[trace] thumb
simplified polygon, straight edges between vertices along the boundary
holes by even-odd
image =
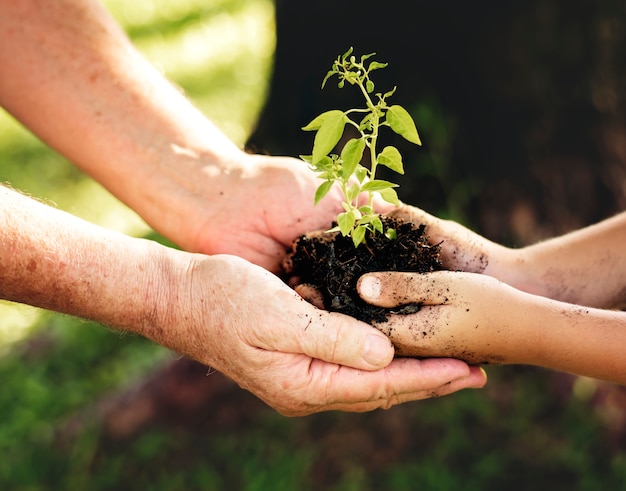
[[[447,277],[442,275],[450,272],[415,273],[399,272],[377,272],[363,275],[357,282],[357,290],[363,300],[374,305],[386,308],[390,308],[413,303],[432,305],[447,303],[449,289],[446,285],[450,284]]]
[[[343,314],[321,311],[317,311],[317,315],[307,328],[299,331],[300,349],[308,356],[328,362],[364,370],[376,370],[384,368],[392,361],[394,354],[394,347],[388,337],[370,325]]]

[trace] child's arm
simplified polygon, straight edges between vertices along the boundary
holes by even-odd
[[[423,275],[412,273],[374,273],[364,276],[359,283],[359,291],[366,301],[386,307],[392,307],[413,302],[421,302],[425,305],[413,315],[393,315],[389,321],[376,326],[390,336],[400,355],[438,357],[436,356],[456,357],[472,363],[515,364],[530,364],[626,384],[626,312],[583,307],[523,292],[486,275],[460,272],[441,271]]]
[[[487,274],[523,291],[563,301],[598,308],[615,308],[626,305],[626,211],[620,214],[596,224],[556,238],[518,249],[512,249],[496,244],[453,221],[441,220],[413,207],[403,205],[394,214],[417,223],[425,223],[432,242],[442,242],[442,261],[448,269]]]
[[[599,223],[556,238],[514,251],[514,266],[509,268],[508,277],[504,269],[501,279],[520,289],[555,299],[577,304],[603,308],[617,308],[626,306],[626,211]]]

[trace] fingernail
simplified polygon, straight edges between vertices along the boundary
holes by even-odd
[[[389,339],[384,336],[378,335],[369,335],[366,340],[364,356],[365,361],[374,366],[385,366],[390,360],[390,351],[392,351],[392,345]]]
[[[488,380],[487,373],[482,367],[478,367],[478,370],[481,372],[482,378],[478,379],[476,379],[472,385],[467,387],[467,388],[474,389],[480,389],[484,387]],[[465,377],[468,378],[470,377]]]
[[[486,384],[488,380],[488,376],[486,371],[483,367],[479,367],[480,370],[484,378],[483,379],[483,383],[482,381],[481,385],[477,386],[477,388],[482,388]]]
[[[380,296],[382,289],[381,281],[378,277],[371,275],[366,275],[361,278],[359,282],[359,288],[362,295],[367,297],[371,299],[376,299]]]

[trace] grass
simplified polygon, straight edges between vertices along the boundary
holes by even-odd
[[[67,437],[74,416],[93,412],[95,401],[126,388],[174,355],[140,338],[116,333],[89,322],[6,303],[0,306],[0,413],[3,419],[0,428],[0,488],[15,491],[144,489],[157,491],[192,490],[327,490],[331,491],[406,490],[565,489],[569,490],[624,489],[626,485],[626,443],[619,417],[624,412],[618,403],[598,403],[599,390],[608,387],[583,378],[574,380],[541,370],[523,367],[491,367],[489,387],[481,391],[467,391],[445,398],[404,405],[387,411],[355,415],[329,413],[289,420],[268,409],[253,410],[248,419],[222,426],[208,422],[155,425],[129,440],[103,441],[98,426],[87,426],[71,438]],[[265,0],[153,0],[107,0],[107,4],[143,52],[199,105],[232,139],[242,144],[254,123],[266,91],[274,41],[271,3]],[[150,233],[143,222],[100,187],[30,135],[7,115],[0,113],[0,178],[89,220],[138,236]]]
[[[533,486],[554,489],[624,489],[626,472],[623,444],[610,443],[610,433],[594,412],[588,396],[568,397],[557,396],[558,377],[542,370],[518,367],[492,369],[490,387],[481,391],[468,391],[449,397],[401,406],[388,411],[356,415],[329,413],[289,420],[266,408],[253,412],[249,418],[219,426],[211,422],[156,424],[131,439],[100,442],[99,428],[87,426],[73,438],[66,437],[72,416],[92,413],[94,401],[146,375],[158,361],[172,357],[163,351],[155,352],[151,344],[137,337],[123,336],[75,319],[50,317],[44,333],[18,346],[0,360],[0,376],[3,381],[0,402],[4,423],[0,429],[0,452],[3,456],[0,478],[3,489],[24,490],[73,489],[106,490],[140,489],[157,490],[342,490],[473,490],[496,489],[526,490]]]

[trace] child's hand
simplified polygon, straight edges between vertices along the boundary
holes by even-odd
[[[410,205],[403,204],[388,214],[419,225],[425,223],[427,233],[431,239],[431,243],[441,243],[442,251],[441,255],[443,264],[447,269],[490,274],[495,262],[500,262],[510,249],[494,243],[454,221],[441,219],[429,214],[418,208]]]
[[[453,357],[472,363],[516,363],[525,361],[527,334],[517,327],[516,317],[525,315],[521,307],[524,294],[489,276],[471,273],[441,271],[426,274],[381,272],[364,275],[358,282],[359,295],[369,303],[388,308],[414,303],[424,304],[418,312],[410,315],[391,315],[387,322],[375,326],[389,336],[396,347],[397,354],[404,356],[433,357]]]

